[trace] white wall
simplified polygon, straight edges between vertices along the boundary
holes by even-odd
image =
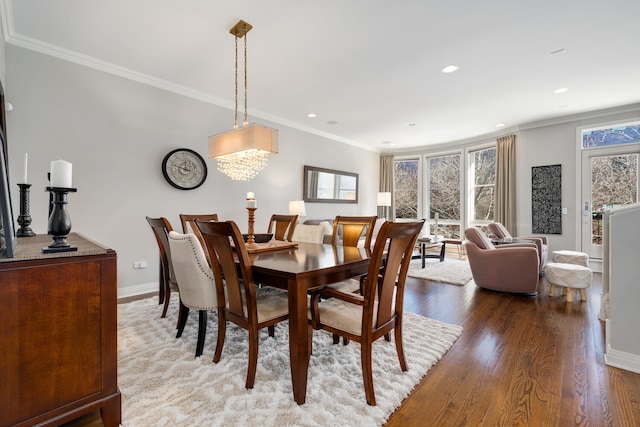
[[[279,129],[280,153],[270,157],[268,167],[250,182],[235,182],[218,172],[214,161],[208,161],[209,175],[204,185],[196,190],[182,191],[173,188],[163,178],[160,166],[163,158],[170,150],[181,147],[191,148],[207,158],[207,136],[229,129],[233,123],[233,111],[11,45],[7,44],[5,94],[15,109],[7,114],[13,203],[16,219],[18,214],[18,193],[16,183],[22,180],[24,152],[29,152],[29,181],[31,185],[31,205],[32,227],[37,234],[46,233],[49,194],[44,191],[51,160],[61,158],[73,163],[73,185],[79,190],[68,197],[73,231],[84,234],[116,250],[118,254],[118,279],[121,296],[146,287],[157,289],[158,269],[158,248],[144,216],[165,216],[179,230],[179,213],[218,213],[221,219],[232,219],[246,230],[245,194],[249,191],[255,191],[259,208],[256,213],[256,231],[265,231],[271,213],[288,213],[288,201],[302,198],[303,164],[354,172],[360,175],[359,204],[307,204],[307,218],[325,218],[337,215],[375,214],[379,177],[379,154],[272,123],[259,122]],[[148,262],[148,269],[133,270],[133,262],[143,260]]]

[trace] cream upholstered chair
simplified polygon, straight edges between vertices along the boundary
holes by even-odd
[[[180,234],[174,231],[170,231],[168,237],[174,272],[180,288],[180,310],[185,312],[180,316],[177,338],[181,336],[187,320],[189,309],[195,309],[199,312],[198,335],[195,356],[199,357],[203,351],[207,325],[207,312],[218,308],[213,274],[201,245],[197,238],[194,234]]]
[[[182,228],[183,234],[193,233],[197,237],[203,249],[205,247],[204,242],[200,233],[195,224],[196,219],[204,221],[218,221],[218,214],[180,214],[179,216],[181,221]],[[209,262],[208,254],[205,250],[205,255]]]
[[[465,235],[467,239],[464,243],[474,282],[479,287],[495,291],[529,295],[536,295],[539,277],[539,257],[535,243],[517,243],[505,245],[494,246],[489,238],[479,229],[475,227],[465,229]]]
[[[201,232],[212,263],[216,287],[218,318],[218,337],[215,354],[213,360],[216,364],[220,360],[224,344],[227,320],[239,326],[248,330],[249,346],[248,367],[246,381],[246,388],[253,388],[257,366],[258,348],[258,333],[260,329],[267,327],[273,336],[274,324],[288,319],[288,299],[286,294],[256,294],[249,258],[242,235],[234,221],[216,222],[205,222],[196,220],[196,224]],[[231,247],[232,241],[235,249]],[[237,256],[238,266],[235,260]]]
[[[314,225],[298,224],[295,228],[292,237],[292,241],[297,242],[323,243],[324,235],[324,227],[321,225]]]
[[[270,219],[268,228],[267,233],[272,233],[273,229],[274,239],[278,240],[287,241],[292,241],[292,236],[297,225],[298,215],[287,215],[273,214]]]
[[[395,223],[388,221],[382,225],[375,244],[367,276],[363,283],[363,290],[361,295],[346,293],[330,287],[312,295],[310,312],[314,329],[324,329],[338,336],[361,343],[361,361],[366,399],[369,405],[376,405],[372,373],[372,343],[383,336],[390,341],[389,333],[393,330],[399,362],[403,372],[408,369],[403,351],[402,339],[403,298],[405,281],[416,240],[423,226],[424,220],[416,222],[403,222]],[[331,297],[328,301],[319,302],[320,297]]]
[[[548,240],[546,236],[521,236],[513,237],[502,223],[498,222],[492,222],[487,225],[491,231],[496,237],[501,239],[505,238],[509,238],[529,240],[536,244],[538,251],[540,263],[539,267],[542,272],[548,257]]]

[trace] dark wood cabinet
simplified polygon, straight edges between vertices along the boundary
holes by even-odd
[[[117,284],[116,255],[114,251],[72,232],[67,241],[78,247],[78,251],[44,255],[41,250],[51,242],[51,236],[19,238],[15,259],[0,259],[0,426],[58,425],[99,409],[105,427],[117,427],[121,420],[121,399],[117,384]]]

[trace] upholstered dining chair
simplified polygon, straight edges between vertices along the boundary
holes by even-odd
[[[503,224],[499,222],[492,222],[488,224],[488,226],[491,232],[499,239],[509,238],[525,240],[529,240],[536,244],[538,251],[540,263],[539,267],[541,273],[544,269],[546,263],[548,255],[548,240],[546,236],[521,236],[513,237]]]
[[[495,291],[526,295],[531,296],[536,295],[539,278],[539,257],[536,246],[533,242],[529,243],[517,243],[495,246],[482,230],[476,227],[469,227],[465,231],[466,240],[463,244],[467,252],[467,256],[475,284],[479,287]]]
[[[292,237],[295,229],[297,225],[298,215],[285,215],[275,214],[271,216],[268,227],[267,233],[272,233],[273,229],[274,239],[278,240],[287,241],[292,241]]]
[[[414,246],[424,224],[424,219],[416,222],[393,222],[387,221],[382,225],[375,243],[367,276],[364,281],[361,295],[346,293],[334,288],[323,288],[320,292],[312,294],[310,308],[313,329],[323,329],[335,335],[361,343],[361,361],[366,399],[369,405],[375,406],[376,402],[373,384],[372,367],[372,343],[382,337],[390,341],[389,333],[393,330],[400,367],[404,372],[408,369],[403,350],[402,335],[403,301],[405,282]],[[319,297],[330,297],[327,301],[319,302]]]
[[[269,335],[273,336],[274,325],[288,318],[288,300],[286,294],[257,294],[251,270],[251,266],[242,235],[235,222],[231,221],[219,222],[207,222],[196,220],[196,224],[203,236],[212,264],[216,287],[218,319],[218,335],[215,353],[213,360],[216,363],[220,361],[224,344],[227,320],[248,330],[249,345],[248,366],[246,381],[246,388],[253,388],[256,372],[258,353],[258,331],[266,327],[269,331]]]
[[[172,263],[176,278],[180,287],[180,307],[181,313],[177,336],[181,336],[187,320],[190,309],[197,309],[199,314],[198,333],[195,356],[196,358],[202,355],[205,340],[207,324],[207,311],[217,310],[217,303],[216,292],[212,270],[206,257],[202,245],[194,234],[180,234],[174,231],[170,231],[168,237]]]
[[[316,225],[298,224],[295,228],[294,232],[292,236],[292,241],[296,242],[323,243],[324,237],[324,227],[321,225]]]
[[[181,214],[179,215],[182,227],[183,234],[193,233],[197,238],[201,245],[203,249],[205,248],[203,239],[199,230],[194,223],[196,219],[204,221],[218,221],[218,215],[214,213],[215,214]],[[205,249],[205,256],[209,262],[208,254]]]
[[[173,229],[169,221],[165,217],[155,218],[146,217],[147,222],[149,223],[156,239],[160,253],[159,295],[159,304],[165,303],[162,311],[161,318],[165,318],[169,304],[172,291],[180,292],[171,261],[171,254],[168,239],[168,235]]]

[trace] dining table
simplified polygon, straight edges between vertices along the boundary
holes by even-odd
[[[249,255],[254,282],[286,290],[288,297],[290,366],[294,399],[300,405],[305,404],[310,352],[310,338],[308,318],[308,291],[320,288],[333,283],[357,277],[367,273],[371,254],[370,249],[314,243],[299,242],[295,248],[250,253]]]

